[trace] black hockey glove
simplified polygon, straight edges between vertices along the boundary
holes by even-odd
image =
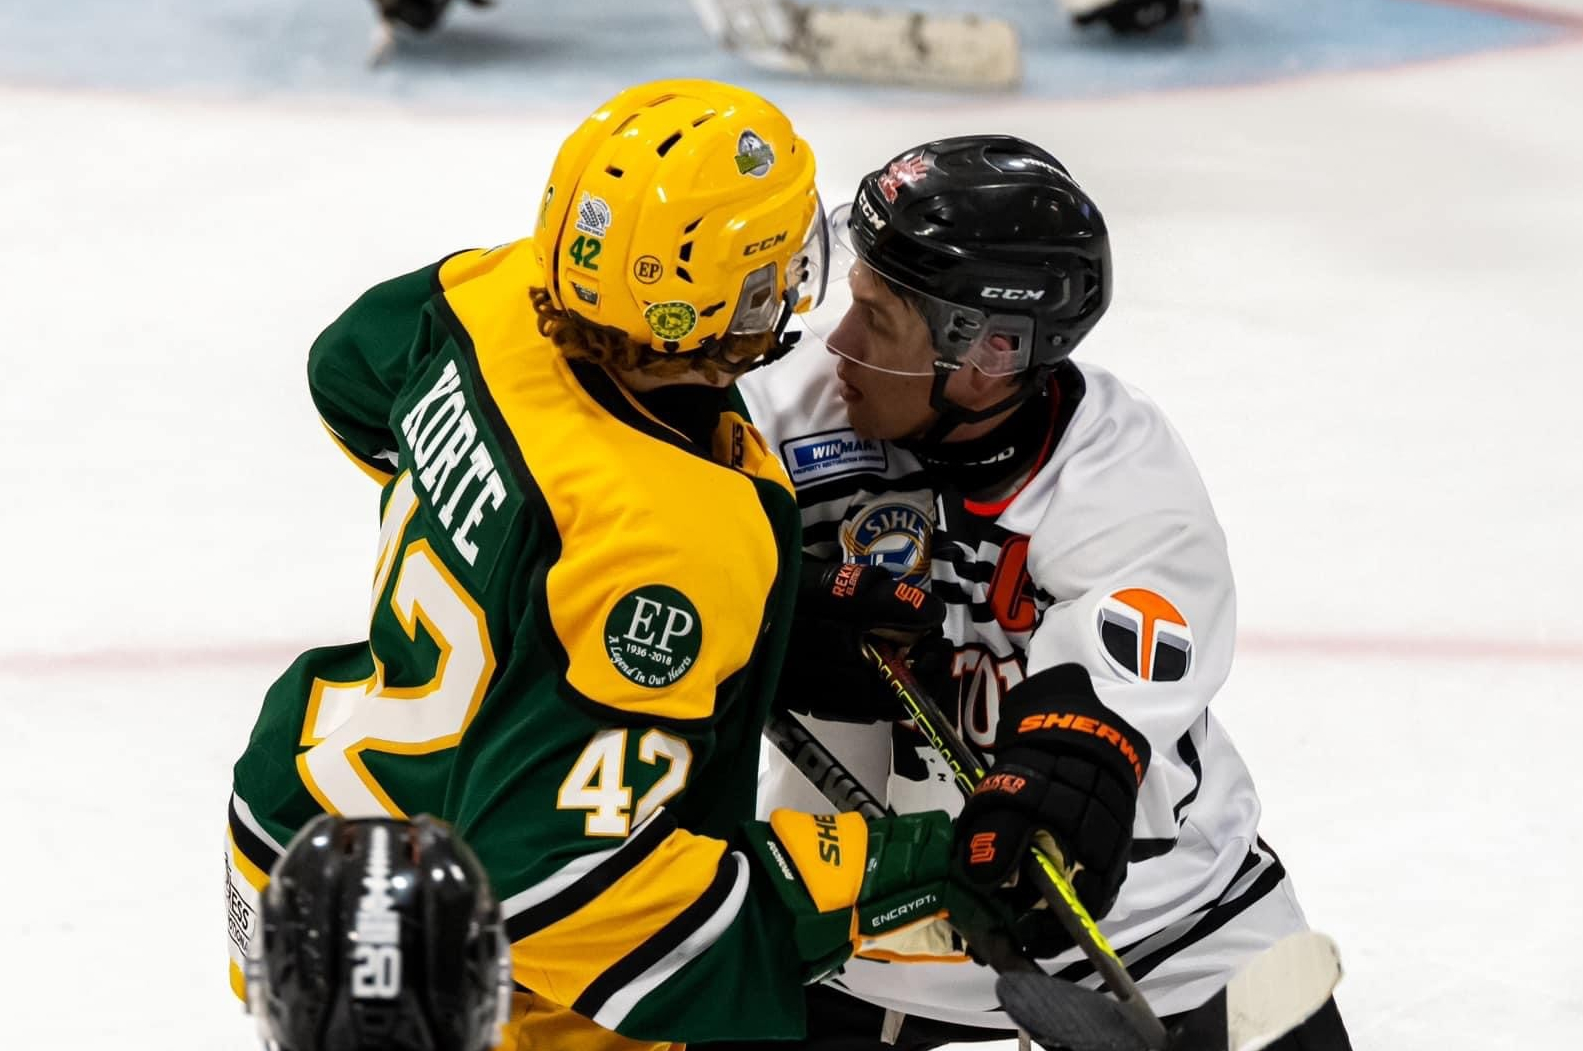
[[[938,632],[946,611],[942,601],[919,588],[901,581],[881,567],[804,559],[790,639],[778,691],[780,707],[826,719],[865,723],[902,718],[899,702],[861,651],[863,638],[872,637],[931,660],[911,662],[926,684],[934,676],[934,668],[950,650]]]
[[[1072,883],[1078,896],[1095,918],[1106,915],[1116,899],[1128,863],[1138,789],[1151,754],[1143,736],[1097,699],[1088,671],[1079,664],[1063,664],[1034,674],[1009,691],[1002,702],[995,740],[995,761],[956,821],[955,844],[961,866],[973,882],[984,887],[999,887],[1017,873],[1037,832],[1048,832],[1070,866],[1079,866]],[[1030,904],[1034,894],[1025,880],[1010,897],[1018,904]],[[1053,955],[1059,947],[1045,946],[1035,951],[1038,956]]]

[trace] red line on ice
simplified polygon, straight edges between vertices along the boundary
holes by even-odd
[[[1554,642],[1472,637],[1428,637],[1377,635],[1336,635],[1251,631],[1238,635],[1238,651],[1249,655],[1282,654],[1317,657],[1347,657],[1406,661],[1487,662],[1522,664],[1583,664],[1583,642]],[[283,670],[298,654],[313,644],[278,642],[270,643],[172,647],[126,647],[60,651],[16,651],[0,653],[0,674],[24,677],[48,677],[93,674],[183,672],[248,668]]]

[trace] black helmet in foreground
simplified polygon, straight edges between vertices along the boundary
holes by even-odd
[[[1111,299],[1111,260],[1106,226],[1098,207],[1052,155],[1025,140],[1009,136],[968,136],[935,141],[908,151],[862,179],[850,220],[851,246],[860,259],[882,277],[905,290],[929,322],[936,348],[947,362],[963,362],[974,344],[993,333],[1009,338],[1015,371],[1044,370],[1065,359],[1105,312]]]
[[[351,819],[325,814],[299,832],[273,870],[261,902],[260,937],[248,969],[247,997],[268,1047],[282,1051],[486,1051],[496,1045],[510,994],[509,966],[499,908],[479,861],[444,823],[423,815],[413,820]]]
[[[438,24],[451,0],[376,0],[381,19],[390,24],[398,24],[419,32],[428,32]],[[474,6],[491,6],[495,0],[467,0]]]

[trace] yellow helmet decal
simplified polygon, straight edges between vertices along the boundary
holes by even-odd
[[[554,305],[592,323],[619,330],[661,352],[686,353],[726,335],[734,319],[761,317],[763,312],[740,311],[744,292],[762,301],[766,289],[778,298],[791,265],[819,211],[812,151],[778,109],[754,93],[726,84],[700,80],[665,80],[629,88],[601,107],[566,140],[556,159],[541,204],[534,244]]]

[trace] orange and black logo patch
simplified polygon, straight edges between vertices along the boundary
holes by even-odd
[[[1098,604],[1096,626],[1102,648],[1111,664],[1126,677],[1139,681],[1170,682],[1182,680],[1192,670],[1193,636],[1186,618],[1171,602],[1156,592],[1140,588],[1130,588],[1111,593]]]
[[[1026,779],[1009,773],[996,773],[990,775],[983,780],[975,790],[975,794],[981,793],[998,792],[1013,795],[1020,793],[1026,786]]]

